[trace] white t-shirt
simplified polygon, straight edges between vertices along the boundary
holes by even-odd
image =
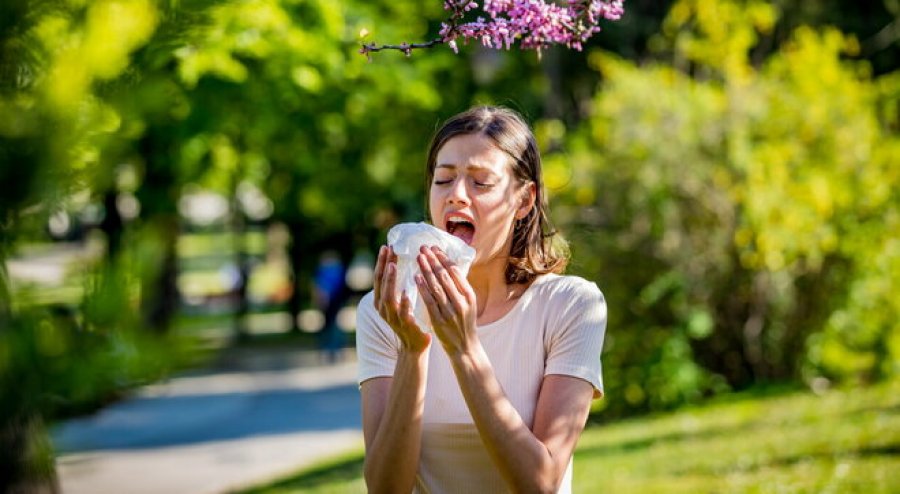
[[[605,332],[607,315],[604,297],[595,284],[578,277],[547,274],[537,278],[522,295],[512,310],[495,322],[478,327],[479,339],[492,365],[496,377],[508,398],[528,426],[532,427],[538,395],[544,376],[554,374],[573,376],[592,383],[596,398],[602,395],[602,373],[600,357]],[[506,485],[490,458],[476,430],[447,356],[436,339],[430,347],[424,411],[422,444],[415,493],[508,492]],[[393,376],[401,341],[373,307],[373,294],[369,293],[361,300],[357,313],[357,348],[359,364],[359,384],[374,377]],[[571,459],[559,493],[571,492]]]

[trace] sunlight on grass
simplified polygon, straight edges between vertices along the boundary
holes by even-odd
[[[831,391],[819,396],[809,393],[790,393],[772,397],[737,396],[727,401],[658,416],[633,419],[613,424],[591,426],[582,436],[576,454],[574,477],[574,492],[632,493],[637,492],[670,493],[727,492],[768,493],[832,492],[837,493],[892,493],[900,483],[900,381],[872,387]],[[362,454],[357,452],[306,470],[291,478],[247,492],[258,493],[363,493]]]
[[[578,491],[634,492],[890,492],[900,481],[900,402],[900,382],[871,388],[833,391],[821,396],[797,393],[772,398],[748,399],[697,408],[659,417],[639,419],[588,429],[580,440],[575,463],[575,482]]]
[[[304,492],[311,492],[325,494],[366,493],[363,477],[363,454],[361,450],[348,454],[327,460],[296,475],[272,484],[241,491],[244,494],[274,494]]]

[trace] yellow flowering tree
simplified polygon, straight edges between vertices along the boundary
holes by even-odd
[[[567,138],[568,153],[548,156],[548,186],[561,188],[560,221],[569,225],[580,269],[598,279],[610,298],[610,330],[605,365],[611,375],[611,396],[621,395],[620,409],[672,406],[721,389],[742,388],[761,381],[801,379],[822,384],[821,377],[873,379],[900,371],[900,303],[894,294],[898,288],[900,187],[897,99],[900,94],[900,73],[871,78],[867,64],[846,59],[859,49],[856,40],[835,30],[800,27],[772,55],[754,63],[758,40],[776,26],[777,12],[769,2],[681,0],[673,6],[654,44],[665,61],[638,65],[598,50],[590,55],[591,64],[602,76],[589,121]]]

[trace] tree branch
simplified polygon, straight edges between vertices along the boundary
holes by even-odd
[[[489,16],[488,21],[481,17],[466,23],[462,22],[467,12],[480,7],[475,0],[444,0],[444,8],[452,13],[442,25],[439,37],[427,42],[378,45],[374,43],[363,43],[359,52],[371,58],[370,53],[385,50],[399,50],[410,56],[412,49],[431,48],[440,44],[446,44],[457,53],[456,39],[478,39],[483,45],[494,48],[509,47],[517,42],[522,49],[534,49],[538,51],[553,44],[563,44],[570,48],[581,50],[583,44],[594,34],[600,31],[598,24],[601,19],[618,20],[624,13],[623,0],[569,0],[558,3],[552,0],[483,0],[481,10]]]

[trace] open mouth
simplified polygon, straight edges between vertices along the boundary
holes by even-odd
[[[455,217],[449,219],[446,223],[446,231],[451,234],[463,240],[467,245],[471,245],[475,231],[475,227],[473,223],[461,218]]]

